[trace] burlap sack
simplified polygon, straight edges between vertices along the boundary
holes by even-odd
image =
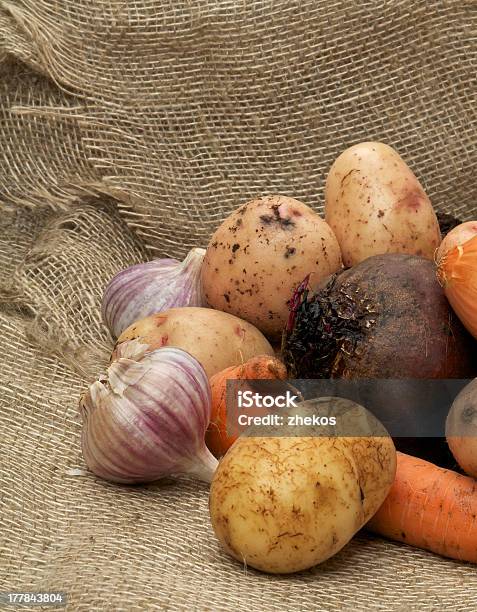
[[[255,194],[280,191],[300,198],[319,209],[323,199],[323,181],[330,162],[345,146],[361,139],[381,139],[395,146],[420,176],[437,208],[468,218],[475,216],[475,142],[476,6],[474,2],[397,0],[392,2],[297,1],[253,2],[198,0],[164,3],[141,0],[0,0],[0,197],[4,207],[0,213],[0,438],[1,494],[0,590],[61,590],[68,593],[70,610],[409,610],[472,610],[477,608],[476,568],[362,534],[333,559],[311,571],[289,577],[268,577],[234,563],[220,549],[209,526],[206,487],[186,480],[133,488],[110,485],[85,472],[79,446],[78,395],[104,366],[112,343],[98,313],[103,286],[115,272],[148,256],[146,250],[180,256],[192,245],[205,244],[209,234],[226,212]]]

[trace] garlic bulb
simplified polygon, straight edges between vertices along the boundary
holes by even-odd
[[[121,272],[114,277],[107,286],[103,297],[102,310],[103,319],[113,336],[117,337],[134,322],[148,316],[174,307],[195,306],[202,306],[200,278],[202,264],[206,251],[200,248],[194,248],[189,253],[184,261],[180,262],[174,259],[158,259],[145,263],[135,265]]]
[[[109,366],[107,374],[91,385],[80,401],[80,409],[83,419],[82,445],[83,455],[89,469],[100,477],[114,482],[129,483],[153,481],[165,476],[187,473],[207,482],[211,481],[217,462],[205,445],[204,436],[210,420],[211,394],[207,375],[198,361],[188,353],[178,348],[163,348],[148,352],[148,346],[134,339],[122,345],[119,359]]]

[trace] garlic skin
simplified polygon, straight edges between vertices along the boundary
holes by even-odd
[[[182,474],[189,474],[210,483],[218,463],[205,445],[204,438],[210,420],[211,404],[211,393],[207,375],[198,361],[188,353],[180,349],[167,347],[148,352],[148,346],[134,339],[121,347],[121,357],[109,366],[107,374],[91,385],[80,401],[80,410],[83,420],[82,445],[83,455],[88,468],[101,478],[117,483],[137,483],[154,481],[166,476]]]
[[[175,307],[194,306],[202,306],[201,284],[200,280],[202,264],[206,253],[205,249],[193,248],[182,263],[174,259],[159,259],[144,263],[135,265],[119,273],[110,281],[105,290],[102,303],[102,315],[105,323],[115,339],[134,322],[156,313]]]

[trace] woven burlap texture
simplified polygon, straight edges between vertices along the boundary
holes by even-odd
[[[271,192],[290,194],[318,208],[322,205],[323,180],[332,161],[347,145],[363,139],[381,139],[397,147],[424,182],[435,204],[458,213],[476,205],[475,171],[476,5],[472,0],[368,0],[362,3],[345,0],[166,0],[0,0],[0,47],[50,79],[23,89],[4,85],[4,106],[14,105],[0,132],[9,146],[0,171],[0,195],[5,199],[66,204],[84,190],[112,194],[121,199],[123,214],[150,246],[161,253],[184,254],[190,247],[203,245],[225,213],[255,195]]]
[[[5,305],[0,317],[2,367],[0,371],[0,435],[2,475],[2,566],[0,590],[60,590],[68,592],[71,610],[250,610],[270,611],[287,610],[472,610],[477,606],[477,583],[474,567],[366,536],[359,536],[336,557],[313,570],[295,576],[271,577],[242,567],[222,553],[209,525],[206,486],[191,482],[170,482],[142,487],[114,486],[87,474],[80,452],[80,424],[77,399],[93,374],[74,374],[70,365],[35,346],[37,338],[24,335],[38,312],[59,339],[67,337],[94,353],[98,340],[108,345],[108,336],[99,315],[102,288],[114,272],[145,257],[143,250],[109,203],[96,202],[79,205],[75,212],[42,215],[19,210],[0,240],[0,260],[19,259],[12,278],[17,289],[15,303]],[[104,367],[107,357],[95,360],[98,372]],[[28,305],[25,312],[16,312],[22,303]],[[35,241],[27,246],[26,235]],[[58,350],[65,351],[60,340]]]
[[[222,553],[209,526],[206,487],[189,481],[131,488],[107,484],[85,472],[79,444],[78,396],[106,363],[111,340],[100,319],[101,291],[114,273],[155,253],[181,256],[192,246],[205,245],[211,232],[227,212],[254,195],[279,191],[299,198],[321,210],[325,174],[334,157],[349,144],[364,139],[381,139],[396,147],[419,175],[437,208],[468,218],[476,215],[475,166],[476,4],[465,1],[348,1],[128,0],[0,0],[0,198],[4,207],[0,213],[0,433],[2,481],[0,499],[2,528],[0,590],[61,590],[68,593],[70,610],[350,610],[472,610],[477,608],[476,568],[362,534],[329,562],[299,575],[276,578],[245,569]]]

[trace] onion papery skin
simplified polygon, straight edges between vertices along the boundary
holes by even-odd
[[[444,238],[436,253],[436,260],[439,261],[451,250],[455,247],[463,244],[477,235],[477,221],[467,221],[469,222],[462,223],[454,227]]]
[[[444,289],[447,298],[453,309],[467,330],[477,339],[477,236],[462,244],[455,247],[445,254],[438,262],[438,277]]]

